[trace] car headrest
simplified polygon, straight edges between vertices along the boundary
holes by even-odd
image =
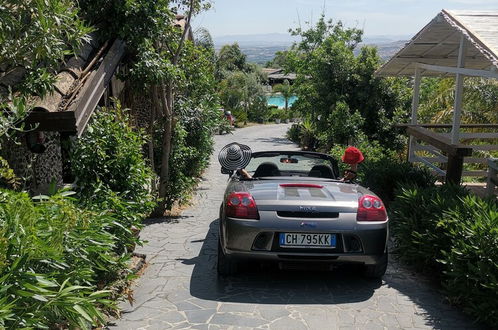
[[[335,177],[332,170],[330,166],[326,165],[314,165],[308,174],[309,177],[314,177],[323,178],[334,179]]]
[[[253,177],[263,177],[276,176],[280,176],[280,172],[277,165],[271,162],[266,162],[259,165],[254,174]]]

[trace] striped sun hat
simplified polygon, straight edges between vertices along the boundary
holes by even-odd
[[[218,160],[223,168],[234,171],[238,169],[242,169],[246,167],[249,163],[251,159],[252,152],[249,146],[236,143],[231,143],[222,148],[218,156]]]

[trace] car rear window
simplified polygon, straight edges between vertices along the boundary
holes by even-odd
[[[263,163],[271,163],[275,164],[282,173],[281,175],[291,174],[300,174],[306,175],[317,165],[325,165],[332,168],[332,164],[329,160],[316,157],[305,155],[277,155],[267,156],[252,158],[246,169],[249,173],[254,174],[259,165]]]

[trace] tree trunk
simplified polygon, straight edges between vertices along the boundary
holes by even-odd
[[[174,101],[174,97],[173,82],[164,83],[164,81],[162,81],[159,87],[159,93],[162,113],[161,113],[164,120],[164,129],[161,144],[161,157],[158,204],[153,214],[155,216],[163,216],[166,210],[165,198],[167,197],[168,184],[170,180],[170,159],[172,148],[172,139],[174,132],[174,127],[173,123],[174,115],[174,111],[173,107]],[[194,0],[190,0],[187,18],[179,44],[175,52],[171,52],[171,48],[169,48],[172,56],[171,62],[173,66],[178,66],[179,61],[186,37],[190,29],[190,24],[194,8]],[[155,47],[160,48],[160,46],[157,42]]]
[[[161,157],[160,172],[158,204],[154,213],[155,216],[163,216],[166,210],[165,198],[166,198],[168,190],[168,184],[170,180],[170,158],[172,147],[173,125],[173,89],[170,83],[167,85],[162,84],[159,88],[160,102],[162,106],[164,122],[164,129],[161,144]]]

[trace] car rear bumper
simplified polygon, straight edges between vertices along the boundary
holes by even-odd
[[[315,229],[301,228],[299,221],[286,222],[281,228],[273,228],[257,220],[241,220],[229,218],[224,221],[225,225],[223,235],[224,239],[222,245],[226,256],[230,258],[282,261],[322,262],[331,263],[357,263],[370,265],[377,264],[385,253],[388,234],[388,228],[387,223],[358,224],[350,228],[338,226],[333,223],[320,223]],[[281,232],[317,233],[330,233],[336,235],[337,241],[335,248],[296,248],[280,247],[278,237]]]
[[[350,264],[357,264],[374,265],[383,259],[383,254],[377,255],[353,254],[323,254],[301,253],[281,253],[257,251],[250,251],[248,252],[228,250],[225,250],[227,257],[237,259],[250,259],[270,261],[307,262],[319,263]]]

